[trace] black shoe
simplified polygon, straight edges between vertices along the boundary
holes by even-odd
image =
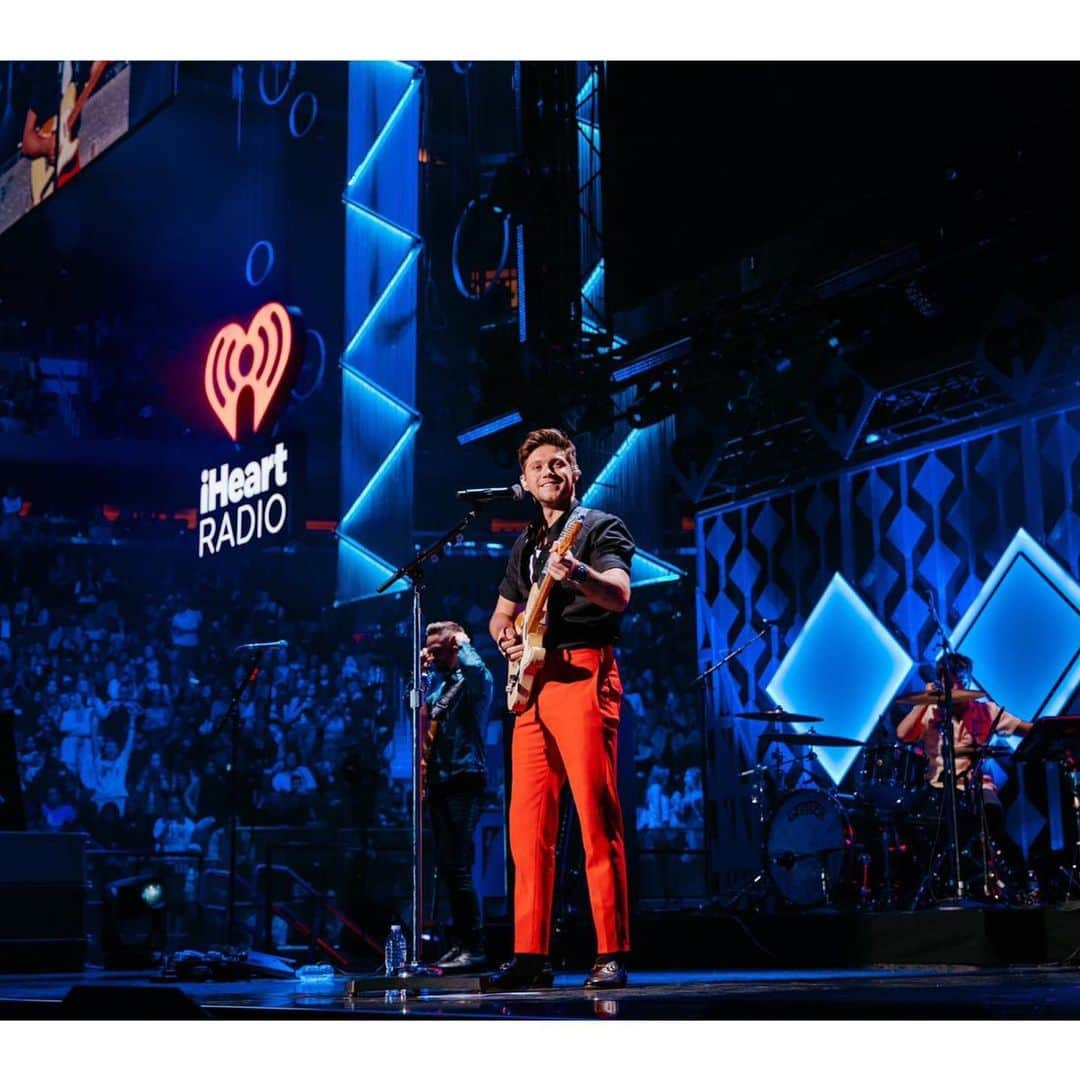
[[[481,979],[480,988],[482,992],[496,992],[552,988],[554,980],[553,970],[547,957],[534,956],[526,960],[516,955],[513,960],[504,964],[494,973]]]
[[[467,949],[459,949],[452,958],[444,962],[440,962],[438,965],[443,971],[454,972],[472,971],[489,968],[486,954],[482,951],[471,951]]]
[[[628,976],[626,968],[618,956],[605,960],[598,958],[594,963],[584,984],[586,988],[597,989],[612,989],[624,987],[627,983]]]

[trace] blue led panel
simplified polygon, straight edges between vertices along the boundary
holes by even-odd
[[[1026,721],[1061,712],[1080,683],[1080,588],[1075,579],[1024,530],[1020,529],[951,635],[951,647],[973,659],[975,679],[995,701]]]
[[[624,441],[600,471],[581,498],[583,505],[617,514],[624,487],[628,487],[638,467],[636,463],[642,454],[654,454],[654,461],[663,451],[663,430],[665,422],[660,422],[647,429],[632,429]],[[675,581],[684,575],[684,571],[651,553],[638,549],[631,562],[631,587],[638,587]]]
[[[840,575],[836,573],[765,690],[783,710],[822,718],[821,732],[865,741],[871,734],[880,715],[899,690],[912,667],[912,661],[855,591]],[[821,748],[815,749],[820,762],[834,782],[839,783],[859,753],[858,748]],[[793,725],[797,731],[805,731],[808,725]]]
[[[345,191],[345,347],[339,364],[343,370],[341,463],[342,511],[338,527],[338,604],[367,598],[411,551],[414,438],[420,419],[416,402],[416,337],[418,262],[423,243],[417,234],[419,198],[420,69],[394,61],[357,61],[349,65],[348,160],[352,165]],[[408,583],[398,581],[391,591],[405,589]]]

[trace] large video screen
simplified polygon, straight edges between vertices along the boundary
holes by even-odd
[[[85,61],[59,61],[9,62],[0,64],[0,96],[0,234],[71,181],[84,168],[174,94],[177,82],[174,62]]]

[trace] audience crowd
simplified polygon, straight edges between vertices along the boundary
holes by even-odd
[[[364,616],[360,608],[299,610],[225,572],[182,575],[154,548],[116,548],[22,540],[9,530],[0,582],[0,710],[12,716],[29,826],[86,832],[98,848],[197,854],[220,861],[229,805],[230,697],[247,672],[246,655],[233,651],[239,642],[287,639],[289,649],[267,651],[238,711],[237,815],[242,826],[405,827],[409,819],[407,716],[408,624],[399,622],[405,606],[381,604],[382,616]],[[676,591],[667,587],[641,591],[625,619],[621,655],[624,686],[624,731],[635,743],[636,793],[625,815],[642,849],[692,851],[703,848],[702,738],[699,700],[691,690],[694,623]],[[476,583],[442,599],[440,610],[470,625],[499,682],[502,664],[484,634],[492,584],[475,572]],[[491,807],[502,806],[504,718],[494,709],[488,730]]]

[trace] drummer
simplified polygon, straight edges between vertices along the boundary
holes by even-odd
[[[984,746],[993,734],[1026,734],[1033,725],[1009,713],[982,695],[985,700],[952,700],[956,776],[958,787],[967,787],[967,775],[974,765],[978,747]],[[933,788],[944,788],[944,767],[937,705],[916,705],[904,716],[897,728],[897,737],[906,742],[922,742],[927,761],[926,780]],[[949,654],[954,690],[968,690],[974,666],[969,658],[960,654]],[[1000,801],[992,777],[983,771],[982,777],[983,797],[988,809],[996,806],[1000,812]],[[926,694],[942,695],[941,681],[945,675],[945,658],[937,664],[938,683],[926,683]]]

